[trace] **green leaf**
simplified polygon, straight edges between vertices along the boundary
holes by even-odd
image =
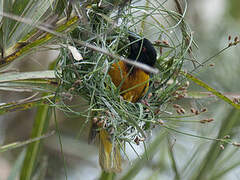
[[[54,71],[36,71],[34,72],[22,72],[6,73],[0,74],[0,90],[8,91],[23,92],[31,92],[35,91],[40,92],[48,92],[52,93],[56,91],[57,85],[57,81],[56,83]]]
[[[189,79],[191,80],[200,86],[204,88],[221,99],[223,100],[237,109],[240,109],[240,104],[237,104],[235,103],[227,97],[218,91],[208,85],[199,79],[190,74],[186,73],[181,73],[183,74]]]
[[[52,93],[56,91],[57,85],[56,81],[48,80],[40,80],[36,79],[38,80],[27,80],[14,82],[0,83],[0,90],[7,91],[24,92],[35,92],[33,91],[42,92],[48,92]]]
[[[48,70],[46,71],[42,71],[26,72],[20,72],[8,73],[0,74],[0,83],[12,81],[26,80],[29,79],[54,79],[55,77],[55,72],[52,70]]]
[[[23,166],[21,170],[20,176],[20,180],[31,180],[34,171],[37,164],[38,156],[40,153],[40,149],[41,147],[40,140],[29,145],[27,149],[27,153],[24,160]],[[34,122],[32,131],[31,138],[35,138],[43,135],[47,130],[49,125],[49,121],[51,117],[52,113],[52,107],[51,109],[49,105],[43,105],[38,107]],[[54,62],[49,65],[49,69],[53,70],[55,66],[55,62]],[[45,94],[46,97],[49,94]]]
[[[20,111],[26,110],[32,108],[36,106],[43,105],[50,103],[50,99],[51,100],[55,98],[55,95],[48,95],[46,96],[45,96],[38,98],[26,100],[22,100],[15,102],[9,103],[5,103],[0,105],[0,115],[11,112]]]
[[[2,12],[4,8],[3,7],[4,4],[2,3],[4,3],[3,0],[0,0],[0,11]],[[0,23],[3,17],[1,15],[0,18]]]
[[[38,23],[42,18],[53,2],[53,0],[41,0],[37,1],[29,0],[19,0],[14,2],[11,13],[15,15],[18,15],[24,18],[29,18],[31,19],[33,23],[31,26],[17,21],[11,20],[11,22],[8,27],[9,28],[8,33],[9,34],[5,34],[8,39],[7,40],[6,48],[8,48],[12,46],[17,42],[19,41],[30,32],[34,27],[35,29],[34,24]]]
[[[1,16],[0,15],[1,21],[1,37],[0,35],[1,40],[1,44],[2,48],[5,48],[7,43],[8,37],[8,35],[10,31],[9,27],[10,21],[11,20],[5,17]],[[10,12],[12,7],[12,1],[7,1],[3,0],[2,2],[1,0],[1,10],[0,12],[3,12],[3,10],[6,12]]]
[[[99,180],[114,180],[116,176],[116,174],[112,172],[108,172],[102,171],[101,178],[100,176]]]
[[[27,153],[24,161],[22,169],[21,168],[20,180],[31,180],[32,174],[33,176],[34,169],[36,165],[40,148],[40,141],[36,141],[36,142],[30,144],[27,149]],[[48,105],[43,105],[45,106],[39,106],[36,114],[31,137],[33,139],[39,137],[40,137],[45,133],[49,123],[49,120],[51,116],[51,110]]]
[[[28,54],[36,48],[42,45],[47,43],[52,40],[56,37],[55,35],[50,33],[46,33],[44,36],[30,43],[29,43],[23,47],[16,51],[10,55],[4,58],[0,61],[0,68],[4,67],[10,63],[18,59],[23,57]],[[76,16],[74,17],[58,27],[56,30],[56,32],[66,32],[66,31],[71,29],[78,21],[78,17]]]
[[[57,0],[56,5],[54,10],[57,15],[58,13],[58,17],[59,16],[63,13],[67,6],[68,2],[65,0]],[[70,1],[69,3],[71,3]]]

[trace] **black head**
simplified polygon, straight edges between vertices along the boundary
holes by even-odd
[[[131,35],[128,36],[130,37],[128,37],[131,43],[130,48],[130,53],[128,57],[128,58],[132,60],[136,60],[139,62],[143,63],[152,67],[153,67],[156,61],[156,57],[157,55],[156,51],[151,42],[147,39],[146,38],[140,39]]]

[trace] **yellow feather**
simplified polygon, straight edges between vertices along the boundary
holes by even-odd
[[[110,67],[109,74],[110,75],[113,83],[118,87],[120,86],[120,92],[124,99],[131,102],[135,102],[139,100],[141,97],[147,93],[149,86],[149,75],[142,70],[140,69],[135,68],[132,73],[128,73],[128,68],[126,64],[122,61],[115,63]],[[116,142],[114,145],[114,147],[106,130],[102,129],[104,130],[100,130],[99,161],[102,168],[106,171],[120,172],[121,170],[121,156],[119,146]]]
[[[141,98],[148,91],[149,83],[149,75],[141,69],[137,69],[137,68],[133,70],[132,74],[128,74],[128,68],[124,62],[120,61],[121,62],[115,63],[113,64],[109,72],[109,76],[110,75],[115,86],[121,86],[120,88],[121,94],[125,100],[133,102],[135,102]]]

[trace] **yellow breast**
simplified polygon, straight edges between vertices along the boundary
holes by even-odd
[[[122,61],[115,63],[110,67],[109,74],[111,77],[113,82],[117,87],[121,86],[120,89],[121,94],[125,100],[129,101],[134,102],[138,101],[143,95],[145,95],[148,90],[149,84],[149,75],[142,70],[137,68],[134,69],[132,73],[128,73],[128,68],[124,62]]]

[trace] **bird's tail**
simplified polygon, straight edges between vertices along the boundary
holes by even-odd
[[[100,139],[99,144],[99,161],[100,165],[104,171],[109,172],[120,172],[121,170],[121,161],[122,161],[121,157],[119,144],[115,143],[113,144],[109,135],[107,131],[103,129],[101,129],[99,135]]]

